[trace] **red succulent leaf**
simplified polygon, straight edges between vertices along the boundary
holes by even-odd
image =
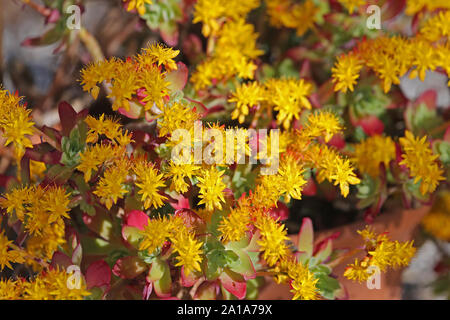
[[[370,136],[382,134],[384,130],[384,126],[383,122],[373,115],[371,115],[363,118],[359,120],[357,125],[362,127],[362,128],[366,134]]]
[[[243,276],[231,271],[232,270],[225,269],[222,273],[219,278],[224,289],[226,290],[241,300],[245,298],[246,294],[246,282]]]
[[[184,266],[182,266],[181,271],[181,285],[184,287],[192,287],[198,280],[198,279],[192,271],[189,275],[186,275]]]
[[[438,96],[436,91],[432,89],[426,91],[414,102],[413,107],[415,108],[421,105],[421,104],[425,104],[428,108],[428,109],[432,110],[436,109],[437,98]]]
[[[72,263],[71,258],[65,254],[59,251],[55,251],[53,255],[50,266],[54,269],[56,269],[57,266],[64,267],[62,268],[67,269]]]
[[[219,292],[220,288],[217,284],[217,282],[215,281],[203,281],[198,287],[195,293],[194,298],[196,300],[215,300]]]
[[[75,126],[77,121],[77,113],[69,103],[65,101],[63,101],[59,103],[58,107],[58,111],[60,119],[62,130],[62,134],[65,136],[69,136],[69,135],[71,131]]]
[[[87,287],[88,290],[94,287],[104,287],[109,288],[111,279],[111,270],[108,264],[103,260],[99,260],[90,264],[90,265],[86,271],[85,276]]]
[[[289,208],[283,203],[278,201],[277,204],[277,206],[269,210],[269,213],[271,217],[275,219],[279,219],[281,221],[287,220],[289,217]]]
[[[317,191],[317,187],[315,182],[314,182],[313,178],[309,178],[307,181],[306,185],[304,185],[302,192],[302,194],[308,196],[312,196],[316,195]]]
[[[144,227],[147,226],[150,219],[147,214],[141,211],[137,210],[134,210],[129,212],[126,218],[126,225],[129,226],[135,227],[141,230],[144,230]]]

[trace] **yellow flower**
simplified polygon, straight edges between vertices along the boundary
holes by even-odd
[[[127,178],[130,166],[129,162],[127,158],[123,158],[117,160],[112,166],[108,167],[104,173],[104,176],[100,179],[94,192],[93,193],[99,197],[102,203],[104,203],[107,209],[110,209],[112,205],[117,203],[117,200],[123,198],[123,196],[130,191],[124,186]]]
[[[141,58],[147,60],[147,63],[152,60],[156,61],[158,66],[164,65],[168,71],[177,69],[177,65],[173,59],[179,54],[180,50],[173,50],[172,48],[168,48],[158,43],[152,43],[149,47],[144,49]]]
[[[261,239],[257,242],[260,246],[260,249],[263,253],[263,258],[269,266],[273,266],[281,259],[285,257],[289,254],[289,250],[286,241],[289,239],[287,235],[287,231],[282,223],[281,225],[271,217],[266,215],[260,216],[255,225],[261,234]]]
[[[355,150],[353,160],[361,173],[366,173],[373,177],[379,176],[380,164],[383,163],[388,169],[390,161],[395,159],[396,155],[395,143],[393,141],[390,137],[386,137],[379,135],[374,135],[355,145]]]
[[[149,219],[148,225],[145,226],[143,232],[144,237],[141,243],[140,242],[139,250],[146,250],[151,255],[157,248],[161,248],[164,244],[167,238],[170,234],[170,230],[171,226],[169,219],[165,217],[159,218]]]
[[[2,271],[5,267],[5,266],[9,268],[9,269],[13,269],[11,265],[11,263],[22,263],[25,261],[22,252],[15,250],[9,248],[10,244],[14,242],[9,240],[6,236],[3,231],[0,234],[0,271]]]
[[[296,29],[297,36],[301,36],[314,26],[319,8],[312,0],[308,0],[301,3],[297,3],[291,0],[266,0],[267,12],[270,19],[270,23],[274,26],[279,27],[283,26],[289,28]]]
[[[0,129],[6,139],[4,146],[8,146],[11,142],[14,146],[15,155],[17,161],[20,161],[25,151],[25,148],[31,148],[32,144],[28,136],[34,133],[33,128],[34,122],[32,121],[30,116],[31,110],[26,109],[26,107],[20,104],[21,98],[17,95],[11,95],[7,90],[3,90],[0,86]]]
[[[402,155],[403,160],[399,164],[407,166],[410,171],[410,175],[414,178],[414,183],[420,182],[420,190],[422,194],[430,193],[434,191],[439,183],[440,180],[446,180],[443,176],[443,171],[439,166],[436,160],[438,159],[439,155],[433,154],[426,136],[417,139],[410,131],[406,131],[405,136],[399,139],[401,145],[404,151]]]
[[[339,0],[337,1],[346,8],[349,12],[351,14],[362,5],[366,4],[366,0]]]
[[[293,155],[289,154],[281,159],[280,166],[278,170],[278,173],[280,176],[281,185],[274,186],[280,189],[286,197],[285,201],[289,202],[291,197],[300,200],[303,187],[306,183],[303,174],[305,170],[298,160],[297,161]]]
[[[304,109],[311,109],[312,107],[307,97],[312,93],[312,85],[303,79],[298,80],[292,79],[270,79],[266,84],[267,91],[266,95],[269,105],[273,105],[275,111],[278,111],[277,118],[277,123],[287,129],[290,127],[293,119],[299,119],[301,111]]]
[[[366,280],[376,271],[368,267],[374,266],[378,267],[381,271],[385,272],[389,268],[395,268],[405,266],[407,266],[414,255],[416,250],[413,246],[413,241],[407,241],[402,243],[397,241],[391,241],[388,237],[386,233],[378,235],[370,228],[366,227],[365,229],[357,232],[363,237],[365,244],[364,248],[366,252],[366,255],[360,263],[357,258],[354,264],[349,265],[344,272],[344,276],[349,279],[361,282]]]
[[[81,300],[90,295],[91,293],[86,290],[86,284],[84,278],[81,274],[76,275],[69,273],[65,270],[58,267],[54,269],[42,271],[32,282],[24,282],[24,298],[28,300]]]
[[[170,186],[170,189],[180,193],[184,193],[188,191],[189,185],[185,178],[192,179],[193,175],[201,168],[193,164],[176,164],[171,159],[169,166],[168,171],[166,175],[173,180]]]
[[[158,120],[159,134],[160,137],[172,134],[175,130],[180,129],[191,130],[194,126],[195,121],[201,117],[197,114],[195,110],[189,106],[179,102],[175,102],[171,104],[165,104],[161,110],[162,112],[157,117]]]
[[[221,202],[225,202],[224,195],[224,191],[226,186],[222,179],[222,175],[223,175],[225,171],[220,171],[215,167],[210,167],[212,168],[202,170],[200,176],[197,177],[198,181],[198,187],[200,188],[199,195],[200,200],[198,205],[205,204],[206,209],[209,210],[217,209],[221,210],[222,208]]]
[[[169,94],[169,87],[170,83],[165,79],[165,73],[161,73],[156,65],[150,65],[141,69],[139,75],[140,79],[137,80],[137,88],[141,87],[145,89],[145,97],[141,100],[145,103],[144,107],[146,111],[151,111],[154,104],[161,108],[163,106],[164,102],[163,98]]]
[[[80,163],[77,167],[78,170],[84,173],[84,178],[87,183],[90,180],[92,175],[92,172],[97,170],[98,166],[102,165],[106,163],[107,164],[113,160],[117,158],[122,156],[125,151],[123,148],[118,147],[106,144],[95,144],[97,145],[87,147],[80,155]]]
[[[127,10],[130,11],[137,9],[139,15],[143,15],[147,12],[146,11],[145,5],[148,4],[150,4],[149,5],[153,3],[152,0],[127,0],[123,0],[123,2],[127,2],[128,1],[128,5]]]
[[[368,272],[368,265],[366,260],[359,262],[360,261],[356,258],[354,263],[347,266],[344,272],[344,276],[348,279],[351,280],[355,280],[359,282],[362,282],[368,280],[372,273]]]
[[[0,300],[16,300],[20,299],[21,293],[21,282],[20,280],[14,281],[9,279],[3,280],[5,279],[1,279],[0,282]]]
[[[332,69],[332,82],[335,83],[334,91],[341,91],[345,93],[349,90],[353,92],[354,90],[354,86],[357,82],[360,75],[360,71],[363,66],[359,58],[356,54],[352,54],[343,55],[337,58],[335,65]]]
[[[294,295],[292,300],[317,300],[319,296],[318,291],[317,285],[318,279],[315,278],[313,273],[309,271],[309,269],[302,264],[297,262],[290,265],[288,272],[289,276],[292,280],[290,283],[292,288],[291,291]]]
[[[147,209],[152,206],[156,208],[163,206],[164,202],[162,202],[168,198],[161,194],[160,195],[161,190],[165,185],[163,178],[163,174],[159,174],[157,169],[151,164],[145,160],[138,160],[134,165],[133,169],[136,174],[137,178],[136,186],[139,188],[138,194],[142,195],[140,200],[144,202],[144,208]]]
[[[249,213],[244,208],[238,207],[239,208],[232,209],[228,216],[223,218],[219,225],[218,230],[221,234],[223,242],[238,241],[244,237],[250,223],[251,218]]]
[[[263,91],[256,81],[251,83],[242,85],[236,88],[236,92],[232,93],[232,97],[227,101],[236,103],[236,107],[231,115],[232,119],[238,119],[239,123],[243,123],[246,117],[249,113],[249,108],[256,106],[262,101],[264,100]]]
[[[39,200],[40,205],[47,211],[48,219],[48,223],[52,223],[62,218],[70,218],[68,212],[70,211],[69,206],[70,201],[69,196],[64,188],[57,186],[50,186],[43,190],[43,196]]]
[[[304,129],[305,133],[311,137],[319,137],[323,135],[325,142],[329,142],[332,137],[337,133],[342,132],[343,128],[337,116],[330,112],[324,111],[320,111],[312,114],[308,116],[308,123]]]
[[[442,240],[446,241],[450,241],[450,191],[446,190],[438,194],[437,199],[433,205],[431,209],[421,222],[425,230],[434,236]]]
[[[171,239],[173,247],[173,251],[178,254],[176,258],[177,262],[176,262],[175,266],[184,266],[184,270],[187,276],[194,271],[201,271],[200,263],[202,260],[201,256],[203,252],[200,247],[204,246],[202,242],[195,239],[195,235],[191,234],[185,229],[179,232],[175,233]]]
[[[96,143],[101,135],[104,135],[114,143],[124,146],[129,144],[133,141],[131,138],[131,134],[126,131],[122,132],[122,127],[117,121],[110,118],[105,118],[105,114],[102,114],[99,119],[97,119],[89,115],[86,117],[85,122],[89,125],[90,129],[87,136],[86,142],[91,143]]]

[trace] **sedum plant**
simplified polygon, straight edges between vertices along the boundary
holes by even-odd
[[[329,31],[336,26],[342,28],[360,25],[365,1],[311,1],[267,0],[261,10],[261,1],[198,0],[192,8],[192,22],[200,24],[206,47],[191,66],[179,61],[180,50],[155,42],[128,58],[96,59],[82,69],[78,83],[94,100],[104,95],[109,100],[115,116],[91,116],[87,109],[77,113],[68,102],[59,103],[60,128],[37,127],[20,95],[0,90],[0,130],[15,162],[15,172],[6,178],[1,200],[0,267],[7,276],[0,279],[0,299],[257,299],[264,278],[288,285],[293,299],[338,299],[347,297],[341,279],[367,281],[377,267],[382,272],[408,265],[415,252],[412,241],[400,242],[368,227],[359,231],[362,245],[347,251],[332,247],[334,236],[314,242],[312,219],[304,218],[296,244],[290,242],[285,221],[292,203],[320,191],[330,198],[353,203],[365,212],[366,223],[374,220],[387,200],[396,199],[407,207],[431,201],[434,193],[444,185],[448,174],[448,131],[436,108],[436,97],[429,93],[406,105],[403,122],[407,128],[397,135],[385,132],[388,104],[400,103],[389,95],[407,72],[423,80],[427,70],[447,71],[448,10],[433,14],[434,8],[448,9],[447,4],[417,6],[411,1],[405,1],[406,16],[420,12],[423,25],[412,37],[383,35],[361,30]],[[176,20],[189,10],[184,1],[153,1],[123,1],[127,11],[135,11],[153,29],[159,28],[166,43],[170,43],[183,20]],[[278,59],[275,48],[259,45],[259,34],[249,15],[252,10],[266,17],[271,28],[294,31],[305,42],[289,50],[289,57],[271,65],[263,56],[268,52]],[[334,274],[333,268],[354,253],[363,257],[348,266],[342,275]],[[423,222],[428,230],[435,228],[431,217]],[[313,63],[323,66],[314,78]],[[294,66],[303,60],[300,72]],[[358,32],[367,33],[360,42]],[[424,133],[424,121],[430,125]],[[174,14],[161,14],[166,9]]]

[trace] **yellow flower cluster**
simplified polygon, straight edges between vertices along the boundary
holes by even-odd
[[[407,0],[406,3],[407,7],[406,5],[405,13],[409,15],[414,15],[418,13],[423,10],[425,10],[431,12],[437,9],[450,9],[450,3],[446,0]]]
[[[132,59],[130,58],[124,61],[114,58],[107,60],[93,63],[82,70],[82,77],[81,81],[84,90],[90,92],[94,99],[97,99],[100,89],[99,84],[104,82],[107,84],[108,98],[113,99],[113,111],[122,108],[127,111],[130,110],[130,104],[138,105],[141,104],[147,112],[154,113],[153,105],[162,107],[164,103],[163,99],[170,93],[169,83],[166,79],[167,72],[178,68],[173,59],[178,55],[179,51],[164,47],[160,44],[156,43],[143,50],[142,53]],[[166,71],[161,70],[163,65]]]
[[[426,71],[433,71],[440,67],[449,72],[450,70],[450,62],[448,58],[449,47],[448,40],[448,13],[443,13],[438,16],[429,20],[418,35],[410,38],[406,38],[398,36],[390,37],[383,36],[378,38],[364,41],[360,43],[351,51],[348,54],[338,57],[335,66],[332,70],[332,76],[336,91],[348,92],[347,90],[353,91],[354,86],[358,78],[363,65],[373,71],[383,84],[383,88],[386,93],[390,90],[393,84],[397,85],[400,84],[400,78],[410,71],[409,78],[414,78],[419,77],[423,82],[426,75]],[[441,39],[447,39],[442,42],[436,42]]]
[[[249,108],[253,107],[257,107],[271,111],[271,110],[278,111],[277,118],[277,123],[287,129],[290,127],[294,119],[299,120],[300,115],[303,110],[312,108],[308,98],[312,92],[312,84],[302,79],[298,80],[294,79],[276,79],[272,78],[263,83],[253,82],[245,84],[240,87],[236,88],[236,92],[232,93],[232,97],[227,101],[236,103],[236,107],[232,114],[232,119],[238,119],[240,123],[244,122],[246,117],[249,113]]]
[[[383,163],[388,169],[390,161],[395,159],[396,155],[396,150],[394,141],[389,136],[387,137],[379,135],[374,135],[355,145],[354,148],[353,161],[361,173],[366,173],[373,177],[378,177],[380,170],[380,164]]]
[[[422,224],[425,230],[434,236],[444,241],[450,241],[450,191],[446,190],[439,194],[435,203],[432,208],[422,220]]]
[[[90,295],[91,293],[86,290],[86,285],[83,277],[79,274],[79,278],[63,269],[57,268],[56,269],[42,270],[35,278],[30,281],[25,281],[25,279],[11,280],[0,280],[0,300],[81,300],[85,297]]]
[[[149,5],[153,3],[152,0],[122,0],[123,2],[127,2],[127,10],[130,11],[137,9],[137,10],[140,15],[144,15],[146,11],[145,5],[148,4],[150,4]]]
[[[248,12],[259,5],[259,0],[242,1],[234,0],[216,0],[212,1],[206,0],[199,0],[196,4],[193,23],[203,22],[203,35],[209,37],[208,44],[208,57],[198,65],[196,70],[192,75],[191,80],[196,90],[202,90],[221,81],[225,81],[236,76],[243,79],[252,79],[257,68],[253,60],[264,53],[256,47],[256,43],[257,35],[254,31],[253,25],[245,22],[245,18]]]
[[[97,119],[89,115],[85,120],[90,129],[87,136],[86,143],[98,143],[99,137],[103,135],[110,140],[111,143],[120,145],[121,146],[126,146],[132,142],[131,134],[126,130],[122,132],[122,126],[115,120],[105,117],[104,113]]]
[[[28,136],[34,133],[33,127],[34,123],[32,120],[30,115],[31,111],[21,104],[21,99],[17,94],[13,95],[6,90],[3,90],[0,86],[0,129],[5,139],[4,145],[6,146],[12,143],[14,145],[14,149],[16,160],[19,162],[25,152],[25,148],[32,147],[32,143]]]
[[[144,227],[143,234],[144,237],[139,246],[139,250],[145,250],[150,254],[158,249],[160,250],[168,240],[172,244],[173,252],[178,254],[176,266],[183,266],[184,270],[187,275],[194,271],[201,271],[200,264],[203,252],[201,248],[203,244],[201,241],[195,239],[195,232],[187,228],[182,218],[176,216],[155,218],[149,220],[148,225]]]
[[[351,14],[361,6],[365,4],[366,4],[366,0],[338,0],[338,2],[346,8],[349,12]]]
[[[20,220],[23,224],[25,229],[29,234],[26,245],[27,252],[31,255],[44,259],[51,259],[53,254],[60,246],[65,244],[65,231],[64,218],[69,218],[69,196],[63,188],[55,186],[51,186],[44,188],[40,186],[27,186],[29,187],[16,188],[5,194],[0,201],[0,206],[9,214],[11,218]],[[30,264],[37,268],[40,268],[30,260]]]
[[[414,183],[420,182],[420,190],[423,195],[434,191],[439,183],[440,180],[446,180],[443,176],[443,171],[439,166],[437,160],[440,155],[433,154],[426,136],[417,139],[410,131],[405,131],[405,137],[400,138],[399,140],[404,152],[402,155],[403,160],[399,164],[407,166],[410,171],[410,175],[414,178]]]
[[[381,272],[385,272],[388,267],[393,268],[407,266],[414,255],[416,250],[413,246],[413,241],[401,242],[395,241],[391,241],[385,233],[377,235],[373,230],[368,227],[365,229],[357,232],[361,235],[365,242],[365,248],[366,256],[360,261],[356,258],[354,263],[349,265],[344,272],[345,277],[351,280],[355,280],[360,282],[365,281],[377,271],[369,267],[374,266],[379,268]]]
[[[22,251],[13,249],[9,246],[14,242],[9,240],[6,236],[3,231],[0,234],[0,271],[1,271],[6,267],[10,268],[8,269],[12,269],[12,267],[11,263],[21,263],[25,262],[24,256]]]
[[[312,0],[307,0],[301,3],[297,3],[291,0],[266,0],[267,12],[271,24],[276,27],[285,27],[295,29],[298,36],[301,36],[306,33],[309,29],[313,28],[319,8]]]

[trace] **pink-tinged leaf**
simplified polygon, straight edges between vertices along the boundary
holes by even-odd
[[[181,285],[184,287],[191,287],[198,281],[198,277],[195,276],[195,273],[192,272],[187,275],[186,275],[184,266],[182,266],[181,271]]]
[[[428,109],[432,110],[436,109],[437,97],[437,92],[434,90],[431,89],[426,91],[415,101],[416,102],[412,105],[415,107],[420,106],[418,105],[425,104],[428,108]]]
[[[326,261],[326,260],[330,255],[332,251],[332,241],[330,238],[329,240],[319,247],[318,250],[314,256],[317,258],[319,262]]]
[[[176,203],[172,203],[171,201],[170,205],[176,210],[185,209],[190,209],[190,206],[189,199],[185,197],[181,196],[177,197],[179,198],[175,197],[179,201]]]
[[[69,103],[65,101],[62,101],[58,106],[58,111],[60,119],[62,130],[62,134],[65,136],[69,136],[69,135],[71,131],[75,126],[76,125],[77,113]]]
[[[133,279],[147,270],[147,266],[139,257],[135,256],[129,256],[119,259],[118,259],[112,270],[113,274],[123,279]]]
[[[173,92],[179,91],[183,90],[187,82],[188,78],[188,69],[185,64],[181,62],[177,62],[177,70],[172,71],[167,74],[166,79],[169,83],[170,81],[169,89]]]
[[[109,288],[111,279],[111,270],[108,264],[103,260],[99,260],[92,263],[88,268],[85,275],[87,287],[88,290],[94,287],[104,287]]]
[[[171,288],[172,280],[170,274],[170,270],[168,265],[166,261],[161,261],[163,266],[163,270],[162,277],[158,280],[154,281],[154,288],[156,295],[160,298],[167,298],[171,296]],[[155,265],[155,261],[152,265],[152,270],[153,268],[154,263]]]
[[[298,250],[301,251],[305,252],[309,257],[311,257],[313,253],[313,248],[314,234],[312,221],[311,219],[306,217],[307,218],[303,218],[302,225],[299,232],[298,239]]]
[[[382,121],[375,116],[374,115],[370,115],[363,118],[358,121],[358,126],[361,126],[365,133],[370,136],[383,134],[384,129],[384,125]]]
[[[59,10],[55,9],[54,8],[46,18],[45,20],[45,24],[54,23],[58,22],[58,21],[61,17]]]
[[[198,287],[194,296],[195,301],[196,300],[215,300],[220,289],[216,281],[203,281]]]
[[[144,230],[144,227],[148,225],[150,219],[148,215],[141,211],[137,210],[134,210],[129,212],[126,218],[126,225],[138,228],[140,230]]]
[[[196,230],[196,233],[201,233],[205,231],[206,227],[205,221],[193,211],[189,209],[183,209],[179,210],[175,210],[175,216],[180,217],[183,219],[184,223],[187,228]]]
[[[332,241],[336,239],[340,236],[341,233],[338,231],[325,238],[316,244],[315,247],[313,255],[315,256],[320,249],[324,246],[325,246],[328,241],[330,240]]]
[[[147,281],[150,282],[150,281],[154,282],[159,280],[163,277],[166,272],[170,272],[168,264],[164,261],[158,258],[156,259],[155,259],[151,265],[150,269],[147,276]]]
[[[140,118],[143,107],[139,105],[136,103],[130,103],[129,105],[129,109],[128,111],[123,108],[120,108],[116,111],[119,113],[131,119],[136,119]]]
[[[279,219],[281,221],[287,220],[289,217],[289,208],[283,203],[279,201],[277,202],[277,206],[271,209],[270,209],[269,213],[271,217],[275,219]]]
[[[232,271],[237,273],[243,276],[245,280],[254,279],[256,276],[256,272],[253,264],[249,256],[244,252],[239,250],[240,251],[234,251],[238,256],[239,258],[236,262],[231,265],[230,268]]]
[[[163,25],[160,29],[160,34],[164,42],[168,45],[172,47],[174,47],[178,45],[179,32],[178,28],[176,24],[172,25],[173,24],[165,24],[167,25]]]
[[[138,248],[140,242],[143,237],[142,231],[139,229],[135,227],[127,226],[123,226],[122,229],[122,235],[123,239],[130,243],[133,247]]]
[[[445,132],[443,140],[447,142],[450,142],[450,127],[448,127]]]
[[[149,299],[151,294],[153,290],[153,283],[151,282],[146,282],[146,285],[144,286],[143,295],[142,297],[144,301]]]
[[[339,150],[343,149],[344,148],[346,144],[343,134],[335,134],[329,141],[327,144],[336,148]]]
[[[248,236],[250,240],[248,245],[245,249],[245,251],[250,252],[258,252],[260,248],[258,241],[259,241],[261,236],[259,231],[257,231],[253,234],[247,233],[247,237]]]
[[[70,258],[70,257],[63,253],[58,251],[54,252],[51,263],[51,267],[55,270],[57,266],[62,267],[65,269],[67,269],[71,264],[72,266],[72,262]]]
[[[74,250],[72,254],[72,264],[80,266],[82,259],[82,247],[80,242]]]
[[[240,275],[227,269],[225,269],[222,273],[219,278],[224,289],[226,290],[241,300],[245,298],[246,294],[246,282],[244,278]]]

